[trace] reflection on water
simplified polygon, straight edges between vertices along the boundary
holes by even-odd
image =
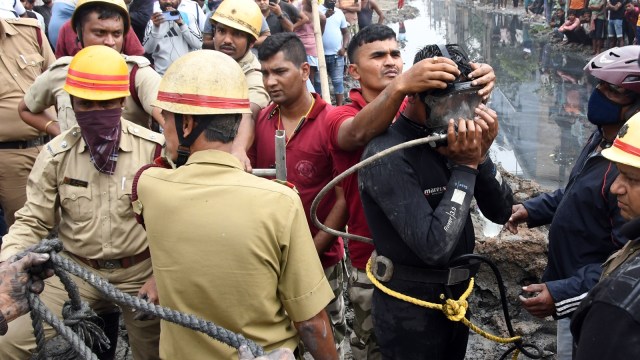
[[[494,68],[497,78],[497,87],[494,91],[490,105],[499,113],[501,131],[492,148],[492,157],[512,173],[535,180],[544,186],[551,188],[563,187],[566,183],[571,169],[582,147],[594,128],[586,119],[587,101],[595,83],[582,71],[586,61],[575,54],[552,51],[551,45],[533,40],[529,33],[529,25],[521,22],[516,16],[482,13],[464,4],[458,4],[453,0],[416,0],[408,3],[420,9],[420,17],[390,25],[406,42],[402,53],[405,64],[405,69],[409,68],[418,49],[428,44],[439,43],[456,43],[464,47],[471,59],[488,63]],[[406,33],[400,31],[404,26]]]

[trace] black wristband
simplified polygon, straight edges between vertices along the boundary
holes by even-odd
[[[7,332],[8,331],[8,327],[7,322],[4,316],[0,310],[0,336],[4,336]]]

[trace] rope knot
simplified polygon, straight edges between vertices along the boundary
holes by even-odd
[[[459,300],[447,299],[445,303],[442,306],[442,310],[445,315],[449,320],[456,321],[460,321],[465,317],[468,306],[468,302],[466,300],[462,299]]]

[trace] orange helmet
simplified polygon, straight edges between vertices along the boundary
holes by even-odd
[[[87,6],[96,5],[106,5],[114,7],[115,9],[119,11],[123,19],[124,25],[124,34],[128,33],[130,26],[131,21],[129,15],[128,8],[124,0],[78,0],[76,7],[72,15],[71,19],[71,23],[73,31],[77,33],[77,27],[79,24],[80,18],[79,20],[78,15],[81,9]]]
[[[91,100],[107,100],[126,97],[130,95],[129,88],[129,73],[127,64],[122,55],[113,49],[106,46],[98,45],[87,47],[78,52],[73,58],[69,66],[68,73],[64,89],[71,95],[79,98]]]

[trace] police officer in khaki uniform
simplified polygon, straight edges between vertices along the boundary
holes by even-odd
[[[64,255],[110,282],[121,290],[133,295],[147,294],[151,301],[155,299],[155,291],[148,290],[153,282],[150,254],[143,228],[136,223],[130,203],[132,181],[137,170],[160,155],[164,140],[164,136],[121,118],[123,101],[129,94],[129,76],[126,62],[118,52],[105,46],[90,46],[80,51],[69,65],[68,75],[64,88],[70,95],[78,124],[47,143],[38,156],[27,182],[28,201],[16,214],[16,222],[4,239],[0,261],[4,261],[44,238],[56,223],[56,212],[60,213],[59,236],[65,248]],[[135,360],[158,359],[159,321],[136,321],[130,309],[121,309]],[[29,316],[24,316],[14,321],[6,336],[0,337],[0,359],[26,359],[36,345]],[[41,299],[58,317],[68,296],[57,278],[47,280]],[[115,304],[102,299],[98,291],[76,278],[83,299],[99,314],[110,313],[115,309]],[[46,337],[54,337],[55,331],[50,327],[45,330]]]
[[[224,0],[214,13],[210,20],[213,25],[213,37],[215,49],[228,55],[238,62],[244,73],[249,91],[249,98],[251,110],[251,115],[245,114],[241,123],[237,138],[234,142],[233,154],[241,160],[246,170],[251,170],[250,162],[246,154],[252,144],[255,133],[255,124],[259,111],[269,104],[270,98],[263,85],[260,62],[250,50],[260,35],[260,31],[263,17],[259,7],[253,0]]]
[[[39,27],[37,21],[30,19],[0,19],[0,154],[0,205],[4,210],[6,223],[9,227],[14,221],[14,213],[23,206],[26,199],[25,185],[30,171],[41,147],[44,143],[43,134],[23,123],[20,119],[17,108],[20,101],[34,80],[54,62],[55,58],[48,44],[48,40]]]
[[[73,57],[61,57],[48,70],[38,77],[26,94],[19,106],[19,110],[21,118],[30,125],[53,136],[73,127],[77,124],[69,96],[63,89],[69,65]],[[79,0],[71,20],[72,26],[78,35],[78,39],[83,46],[102,45],[110,47],[121,53],[124,37],[130,29],[130,20],[127,7],[123,0]],[[147,128],[151,125],[151,117],[157,122],[162,121],[158,111],[156,114],[150,104],[156,98],[160,75],[152,69],[148,60],[144,57],[123,55],[126,61],[131,78],[132,85],[130,88],[131,96],[126,97],[123,117],[128,120]],[[43,111],[54,105],[58,111],[57,118]]]

